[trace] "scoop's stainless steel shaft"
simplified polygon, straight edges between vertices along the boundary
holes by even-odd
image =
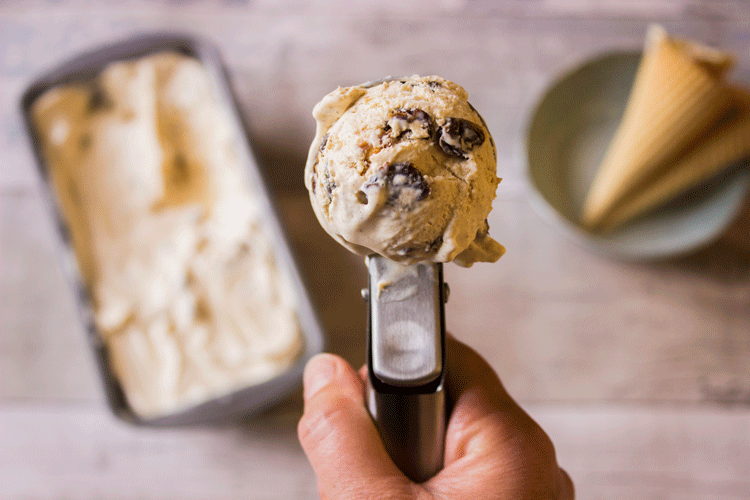
[[[368,256],[367,261],[369,272],[369,286],[365,295],[369,305],[368,357],[368,406],[388,452],[398,467],[415,482],[422,482],[433,476],[442,468],[446,419],[444,384],[445,372],[445,334],[444,303],[448,295],[443,279],[442,264],[425,262],[404,266],[379,256]]]

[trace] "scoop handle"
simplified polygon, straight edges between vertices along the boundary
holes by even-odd
[[[416,482],[421,483],[438,473],[443,468],[446,417],[445,394],[442,384],[434,391],[421,393],[384,392],[374,389],[371,378],[368,385],[368,408],[375,422],[386,449],[394,462],[405,475]]]
[[[423,262],[404,267],[378,256],[370,256],[367,261],[369,272],[369,286],[363,293],[368,302],[367,393],[367,405],[388,453],[403,473],[415,482],[423,482],[436,474],[443,467],[446,418],[446,400],[444,386],[446,368],[444,304],[447,298],[447,288],[443,281],[442,264]]]

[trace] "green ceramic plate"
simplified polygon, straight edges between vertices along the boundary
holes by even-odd
[[[744,164],[730,168],[710,181],[664,206],[607,235],[594,235],[581,228],[577,220],[588,187],[621,118],[640,58],[639,52],[609,54],[598,57],[567,73],[548,90],[535,109],[527,133],[527,172],[532,194],[532,205],[542,217],[569,236],[593,250],[624,258],[637,259],[655,259],[686,253],[709,243],[721,234],[737,214],[750,187],[750,172]]]

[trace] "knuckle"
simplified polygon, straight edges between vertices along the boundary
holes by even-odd
[[[558,469],[554,444],[544,430],[530,418],[530,423],[523,434],[518,439],[516,443],[518,447],[517,452],[518,465],[521,476],[526,478],[528,487],[534,492],[533,498],[556,499],[559,487],[558,482]]]
[[[524,491],[530,494],[528,498],[549,499],[556,498],[558,488],[556,454],[554,445],[548,435],[533,419],[523,412],[517,412],[511,418],[501,411],[486,416],[474,424],[483,430],[477,436],[484,436],[481,450],[486,453],[486,465],[497,473],[502,472],[505,484],[515,491]],[[497,450],[505,450],[498,454]]]
[[[524,426],[524,432],[516,435],[516,444],[520,450],[530,463],[536,464],[539,468],[543,470],[556,465],[556,454],[554,445],[547,434],[536,422],[529,418],[527,425]]]

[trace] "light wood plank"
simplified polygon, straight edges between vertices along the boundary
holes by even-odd
[[[61,271],[60,248],[49,217],[44,210],[39,196],[22,190],[13,191],[3,190],[0,194],[0,401],[7,398],[42,398],[50,400],[100,401],[101,393],[95,371],[94,358],[89,350],[77,312],[72,291]]]
[[[477,348],[493,364],[511,390],[522,399],[576,399],[701,401],[707,399],[723,399],[719,394],[737,393],[732,402],[747,404],[750,391],[750,307],[747,284],[750,279],[748,266],[739,262],[723,266],[733,253],[719,244],[685,259],[655,264],[630,264],[596,256],[566,240],[539,220],[523,200],[498,200],[490,217],[491,233],[509,248],[507,254],[494,266],[478,265],[467,271],[450,265],[445,270],[452,292],[447,308],[447,324],[454,334]]]
[[[559,463],[568,471],[576,484],[576,496],[579,500],[619,498],[700,500],[750,498],[750,425],[747,411],[676,406],[648,408],[617,405],[567,406],[530,405],[529,412],[549,434],[556,446]]]
[[[63,497],[81,500],[128,498],[163,499],[171,498],[198,499],[294,499],[317,498],[315,478],[297,442],[295,428],[299,414],[295,411],[280,412],[237,426],[159,430],[134,428],[117,422],[100,408],[75,406],[31,406],[12,404],[0,408],[0,481],[3,498],[53,499]],[[578,500],[613,498],[666,499],[737,499],[750,497],[750,429],[747,412],[718,409],[578,406],[528,405],[528,412],[543,426],[555,443],[559,462],[575,480]]]
[[[0,185],[32,187],[36,181],[17,110],[17,101],[24,86],[34,75],[85,49],[147,30],[174,30],[179,27],[217,42],[228,64],[244,110],[250,119],[252,135],[262,149],[290,151],[295,159],[303,159],[315,125],[309,113],[315,103],[334,88],[396,74],[439,74],[460,82],[469,92],[473,103],[483,113],[499,147],[499,173],[506,179],[521,179],[524,166],[523,134],[532,104],[556,75],[592,55],[607,50],[640,47],[649,18],[608,18],[480,16],[470,13],[448,17],[423,15],[405,19],[383,12],[372,18],[358,15],[333,17],[320,14],[269,15],[221,8],[213,10],[159,6],[147,8],[142,3],[139,8],[121,8],[113,11],[68,9],[5,14],[0,20],[6,37],[0,38],[0,83],[6,91],[1,98]],[[721,36],[723,24],[688,16],[678,19],[664,19],[667,27],[685,35],[708,41]],[[299,186],[299,161],[274,173],[289,186]],[[736,49],[741,62],[750,52],[747,40]]]
[[[63,2],[37,2],[31,3],[26,0],[4,0],[4,6],[8,12],[21,12],[25,14],[53,9],[59,12],[87,10],[124,13],[136,9],[157,12],[165,10],[176,10],[196,12],[214,12],[218,10],[235,14],[250,13],[270,15],[287,15],[292,11],[311,16],[347,16],[360,17],[383,16],[413,16],[436,17],[461,15],[468,16],[517,17],[541,18],[548,17],[614,18],[677,18],[693,15],[720,16],[735,18],[747,12],[747,5],[741,0],[626,0],[615,2],[607,0],[504,0],[500,2],[491,0],[416,0],[408,2],[395,2],[388,0],[374,0],[366,2],[317,2],[313,0],[288,0],[282,3],[271,0],[210,0],[183,2],[172,0],[110,0],[105,3],[94,0],[67,0]]]
[[[6,405],[0,412],[0,482],[3,486],[0,497],[9,499],[24,498],[46,499],[73,498],[80,500],[141,498],[146,499],[245,499],[256,500],[317,498],[316,481],[296,439],[297,414],[256,421],[248,425],[172,430],[140,429],[118,422],[102,408],[56,406],[38,409]]]

